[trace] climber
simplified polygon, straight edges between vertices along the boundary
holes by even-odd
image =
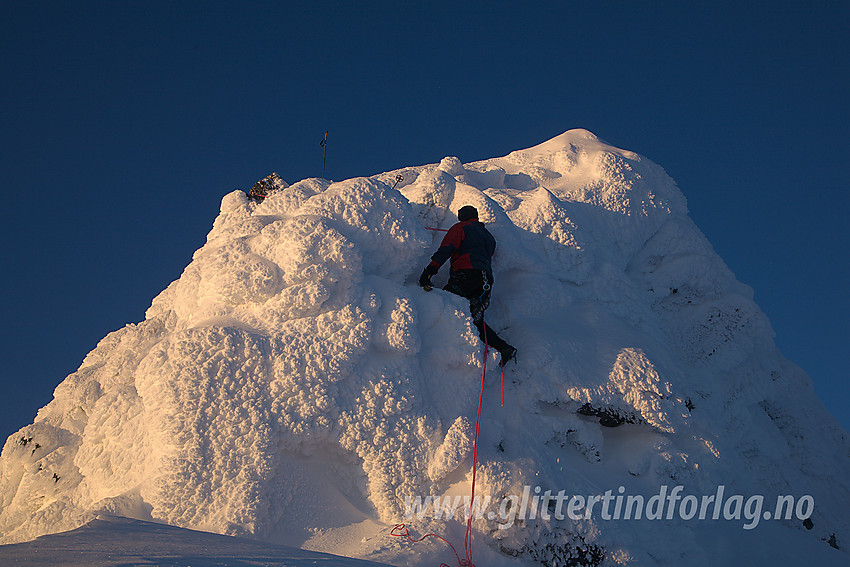
[[[496,247],[496,240],[478,219],[478,212],[473,206],[467,205],[458,210],[458,222],[449,229],[437,251],[433,254],[431,263],[424,269],[418,284],[427,291],[432,290],[431,277],[437,273],[444,262],[450,258],[451,264],[450,278],[444,289],[469,300],[471,316],[482,341],[496,349],[501,355],[500,363],[502,367],[516,356],[516,349],[501,339],[491,327],[484,322],[484,312],[488,306],[493,282],[491,259]]]

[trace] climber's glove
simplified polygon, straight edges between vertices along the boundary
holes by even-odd
[[[423,270],[419,280],[419,285],[425,289],[425,291],[430,291],[434,288],[431,282],[431,277],[438,272],[438,268],[430,264]]]

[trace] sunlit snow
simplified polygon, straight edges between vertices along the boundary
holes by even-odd
[[[238,190],[225,196],[207,240],[180,277],[154,299],[144,321],[110,333],[60,385],[34,422],[8,438],[0,459],[0,543],[16,543],[82,526],[101,515],[126,517],[401,565],[427,565],[455,559],[449,547],[434,538],[417,544],[388,535],[394,523],[405,522],[418,536],[432,531],[462,545],[464,519],[405,518],[410,497],[468,495],[471,481],[471,428],[477,409],[483,350],[463,299],[439,290],[427,293],[416,284],[443,234],[462,205],[473,205],[498,242],[488,323],[518,349],[518,364],[506,367],[503,408],[496,353],[488,360],[475,495],[492,499],[494,516],[473,520],[475,552],[490,565],[548,564],[665,565],[769,564],[799,554],[817,564],[847,563],[850,544],[850,445],[846,433],[815,398],[807,375],[777,352],[768,320],[689,217],[685,197],[662,168],[637,154],[611,147],[584,130],[572,130],[542,144],[501,157],[463,165],[457,158],[339,182],[311,178],[282,187],[258,204]],[[528,489],[573,495],[652,495],[679,485],[693,495],[761,495],[769,512],[778,495],[810,496],[816,504],[810,517],[713,519],[605,519],[597,512],[587,519],[517,518],[508,526],[498,504]],[[614,416],[624,424],[610,429],[599,424],[599,414]],[[446,283],[446,266],[433,281]]]

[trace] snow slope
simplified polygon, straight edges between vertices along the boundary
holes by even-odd
[[[311,567],[322,566],[345,567],[387,567],[383,564],[264,543],[136,520],[105,516],[100,517],[73,531],[44,536],[30,542],[0,546],[0,565],[11,565],[79,567],[112,567],[136,565],[211,567],[245,567],[252,566],[275,567]]]
[[[489,360],[483,408],[476,495],[493,498],[492,515],[473,520],[475,553],[490,565],[537,564],[720,565],[744,559],[754,564],[797,554],[846,565],[850,543],[850,444],[845,432],[817,400],[805,373],[778,353],[767,319],[688,216],[685,198],[663,169],[637,154],[609,146],[587,131],[573,130],[532,148],[466,165],[456,159],[338,182],[310,179],[282,188],[258,205],[238,190],[224,197],[209,237],[180,278],[154,299],[144,321],[109,334],[63,383],[33,423],[8,438],[0,458],[0,542],[12,543],[79,527],[102,513],[406,565],[455,560],[448,546],[433,538],[415,545],[388,534],[393,524],[404,521],[415,534],[440,533],[460,548],[465,521],[406,516],[411,497],[469,495],[473,425],[478,404],[482,349],[462,299],[438,290],[427,294],[415,282],[443,234],[462,205],[473,204],[499,244],[494,262],[495,284],[487,321],[519,349],[519,362],[505,373],[505,405],[501,408],[497,356]],[[742,495],[742,511],[733,498],[727,519],[608,519],[592,507],[586,518],[534,517],[512,506],[545,494],[651,496],[679,485],[684,495]],[[747,518],[762,494],[766,513],[779,495],[792,495],[801,513],[787,519]],[[604,413],[627,422],[618,428],[603,428],[596,416]]]

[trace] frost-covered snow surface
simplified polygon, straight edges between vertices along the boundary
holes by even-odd
[[[0,565],[10,565],[64,567],[127,567],[131,566],[224,567],[388,567],[384,564],[283,546],[124,518],[106,516],[95,519],[83,526],[68,532],[43,536],[34,541],[0,546]]]
[[[535,147],[467,165],[456,159],[338,182],[310,179],[280,189],[260,204],[238,191],[226,195],[207,240],[179,279],[154,299],[144,321],[109,334],[60,385],[34,422],[8,438],[0,459],[0,543],[13,543],[79,527],[104,513],[402,565],[456,563],[449,547],[433,537],[417,544],[389,535],[393,523],[405,522],[415,537],[433,531],[462,548],[465,522],[459,509],[453,521],[406,514],[415,497],[469,495],[472,473],[472,439],[481,381],[482,349],[463,299],[439,290],[426,293],[415,282],[443,235],[460,207],[471,203],[498,242],[489,324],[519,349],[519,364],[507,366],[502,408],[497,354],[488,360],[481,426],[476,495],[493,499],[486,515],[473,521],[474,560],[481,565],[677,565],[776,564],[795,559],[838,565],[850,562],[850,446],[848,435],[815,397],[807,375],[777,352],[768,320],[687,215],[686,199],[663,169],[639,155],[607,145],[585,130],[573,130]],[[651,497],[680,486],[678,507],[652,520]],[[790,519],[768,519],[779,495],[795,498]],[[628,496],[645,498],[644,517],[615,512]],[[569,501],[542,500],[547,493],[583,497],[586,506],[566,515]],[[600,426],[599,415],[626,423],[613,429]],[[685,505],[703,504],[708,517]],[[590,508],[591,496],[609,497]],[[445,282],[447,266],[434,280]]]

